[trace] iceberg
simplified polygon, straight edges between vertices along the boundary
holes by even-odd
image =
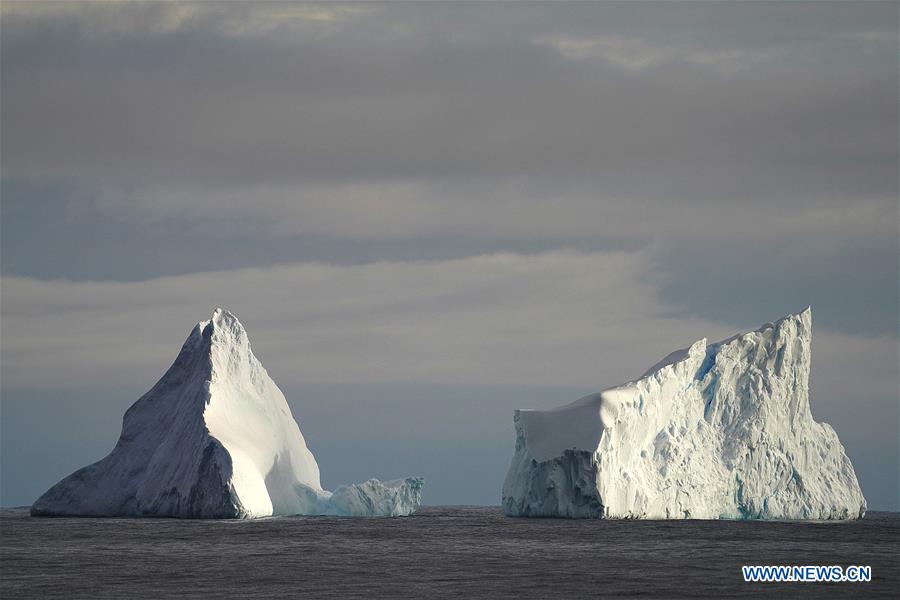
[[[862,519],[867,506],[851,463],[833,428],[813,420],[809,404],[809,379],[811,359],[811,309],[807,310],[714,344],[702,339],[687,348],[672,353],[637,379],[551,410],[516,410],[514,417],[516,436],[515,453],[503,486],[502,501],[506,515],[533,517],[675,519]]]
[[[108,456],[69,475],[38,498],[30,510],[34,516],[139,516],[195,518],[249,518],[283,515],[394,516],[411,514],[419,507],[424,479],[411,478],[382,482],[375,479],[359,484],[338,487],[333,493],[322,489],[319,468],[283,395],[253,353],[245,330],[233,313],[217,308],[210,319],[196,324],[175,361],[155,386],[126,411],[119,441]]]

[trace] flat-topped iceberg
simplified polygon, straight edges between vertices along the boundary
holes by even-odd
[[[503,506],[508,515],[582,518],[711,519],[855,519],[864,516],[866,505],[855,472],[833,428],[813,420],[809,405],[809,381],[811,350],[811,313],[810,308],[754,331],[711,344],[704,339],[668,356],[637,379],[549,411],[523,410],[515,411],[516,450],[503,487]]]
[[[81,516],[139,516],[201,518],[245,518],[284,515],[396,516],[412,514],[420,504],[423,479],[412,478],[383,482],[373,479],[364,483],[339,487],[333,493],[322,489],[318,466],[283,395],[253,353],[245,330],[233,314],[217,308],[209,320],[198,323],[184,344],[176,360],[156,385],[125,412],[121,436],[111,454],[98,462],[78,470],[49,489],[32,505],[32,515]]]

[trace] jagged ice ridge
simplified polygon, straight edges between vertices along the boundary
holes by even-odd
[[[711,345],[703,339],[666,357],[639,378],[552,410],[517,410],[514,417],[516,436],[515,453],[503,487],[503,505],[507,515],[583,518],[861,519],[867,507],[854,470],[833,428],[813,420],[809,404],[809,379],[811,355],[811,312],[809,308],[758,329]]]

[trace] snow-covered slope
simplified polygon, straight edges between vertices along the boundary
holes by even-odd
[[[55,485],[33,504],[32,515],[161,516],[204,518],[242,518],[292,514],[371,515],[406,515],[415,511],[420,503],[423,480],[418,478],[381,482],[373,479],[361,484],[341,487],[333,494],[321,488],[319,468],[283,395],[252,352],[245,329],[231,313],[216,308],[210,320],[197,323],[175,361],[158,383],[125,412],[120,439],[108,457],[77,471]]]
[[[756,330],[710,345],[704,339],[673,353],[636,380],[548,411],[524,410],[515,411],[516,449],[503,489],[503,508],[511,516],[554,516],[580,518],[696,518],[853,519],[862,517],[867,507],[852,466],[833,428],[813,420],[808,399],[811,352],[811,310],[807,310]]]

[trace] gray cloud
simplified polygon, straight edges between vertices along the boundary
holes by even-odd
[[[346,260],[340,241],[399,240],[398,245],[436,257],[428,243],[474,247],[476,253],[506,248],[536,250],[589,243],[589,248],[689,240],[710,260],[735,240],[763,240],[798,272],[806,267],[790,247],[819,247],[817,257],[834,257],[849,246],[871,247],[882,264],[897,254],[898,106],[896,7],[890,4],[660,4],[637,11],[614,3],[557,6],[415,5],[314,6],[265,4],[265,10],[238,4],[98,4],[74,10],[15,4],[3,23],[3,192],[8,204],[41,204],[40,197],[19,198],[12,187],[52,182],[82,195],[70,212],[117,225],[88,237],[116,239],[121,228],[169,227],[186,244],[223,245],[223,239],[256,239],[265,260]],[[592,50],[573,59],[545,41],[580,40]],[[132,278],[143,259],[115,249],[125,263],[111,278]],[[603,56],[625,48],[627,56],[647,55],[637,70]],[[28,265],[28,254],[42,254],[37,244],[16,250],[12,264]],[[295,256],[284,250],[284,238],[299,237]],[[310,236],[326,239],[309,256]],[[236,32],[230,22],[248,23],[246,31]],[[222,267],[210,259],[199,268]]]
[[[648,251],[589,253],[567,251],[528,255],[506,253],[440,261],[379,262],[345,266],[311,263],[196,273],[135,282],[79,282],[3,276],[3,382],[14,389],[39,380],[42,387],[81,386],[101,380],[114,386],[138,379],[150,380],[163,371],[192,325],[221,302],[243,315],[250,330],[268,341],[260,355],[279,380],[288,384],[393,381],[449,383],[601,386],[628,380],[674,348],[686,346],[700,337],[724,338],[739,327],[671,314],[660,298],[661,290],[649,275],[654,267]],[[844,346],[875,364],[896,354],[896,340],[891,336],[875,339],[840,335],[826,330],[816,334],[826,340],[828,362],[838,362]],[[757,315],[760,322],[803,307],[782,307],[777,314]]]
[[[877,18],[892,7],[873,6],[866,27],[840,29],[863,36],[834,46],[835,32],[827,29],[792,44],[785,40],[764,44],[722,39],[678,43],[681,54],[704,56],[764,53],[774,43],[782,59],[749,65],[737,78],[699,61],[664,62],[635,74],[607,62],[571,60],[534,40],[566,23],[571,9],[548,10],[542,31],[536,18],[514,33],[503,33],[512,10],[485,10],[484,25],[460,34],[453,25],[473,15],[471,7],[445,7],[433,12],[398,4],[324,36],[302,29],[277,37],[226,35],[215,18],[189,18],[175,30],[133,29],[129,35],[90,30],[79,20],[40,19],[18,27],[15,19],[5,20],[3,59],[6,171],[9,176],[94,178],[103,181],[275,182],[303,185],[316,180],[539,175],[601,184],[614,173],[624,189],[649,178],[662,190],[680,187],[710,199],[745,191],[749,179],[763,190],[752,195],[763,201],[770,185],[793,193],[889,194],[895,185],[896,121],[896,44],[865,38],[864,33],[884,31]],[[669,48],[670,28],[637,21],[613,39],[650,48]],[[606,8],[602,4],[587,12],[587,20],[602,29]],[[832,56],[855,63],[852,68],[820,68]],[[809,15],[841,15],[845,11],[815,6]],[[101,6],[92,11],[114,21],[121,12]],[[399,22],[407,25],[402,35],[383,34]],[[831,50],[812,59],[805,53],[820,46]],[[746,11],[719,11],[721,20]]]
[[[650,282],[641,279],[649,267],[646,253],[593,253],[554,252],[538,255],[497,254],[444,261],[384,262],[340,267],[313,263],[192,274],[131,283],[45,281],[15,277],[3,277],[3,381],[15,388],[40,378],[42,386],[67,386],[97,380],[120,384],[137,378],[150,379],[164,368],[191,325],[223,302],[245,318],[250,329],[270,339],[261,357],[281,382],[294,383],[400,381],[495,384],[509,382],[540,384],[584,385],[597,383],[600,346],[618,348],[603,360],[607,380],[627,379],[644,363],[676,346],[689,344],[700,330],[722,336],[731,331],[720,325],[666,317]],[[651,322],[656,338],[636,332],[641,316]],[[139,326],[140,343],[124,332]],[[87,344],[93,352],[78,351]]]

